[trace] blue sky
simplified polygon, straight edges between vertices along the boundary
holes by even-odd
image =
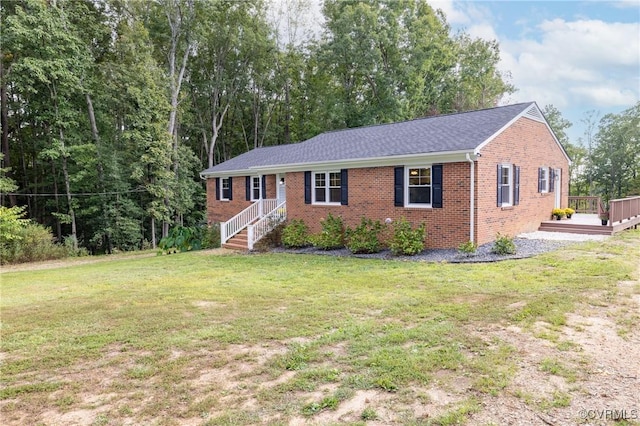
[[[640,0],[599,1],[595,0],[539,1],[504,0],[500,1],[466,0],[427,0],[432,7],[443,11],[453,33],[463,30],[472,36],[499,42],[501,55],[500,71],[511,76],[509,81],[519,90],[501,100],[501,104],[536,101],[541,109],[552,103],[573,125],[567,132],[572,143],[578,143],[578,138],[583,138],[586,126],[582,121],[590,110],[598,120],[607,113],[619,113],[640,101]],[[271,0],[274,12],[285,10],[293,16],[302,4],[309,8],[301,14],[307,16],[301,20],[311,27],[311,32],[318,32],[322,19],[321,0]]]
[[[501,57],[500,70],[511,75],[511,82],[520,90],[502,100],[504,104],[535,100],[541,108],[548,104],[555,105],[574,126],[567,131],[573,144],[583,137],[586,126],[582,121],[587,111],[595,111],[598,118],[608,113],[618,113],[640,101],[640,0],[618,1],[480,1],[435,0],[430,2],[434,8],[440,8],[447,15],[447,20],[454,30],[464,30],[472,36],[497,40],[500,44]]]

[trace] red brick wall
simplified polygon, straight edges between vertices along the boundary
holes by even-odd
[[[561,151],[544,124],[526,118],[522,118],[482,149],[481,156],[475,163],[476,188],[475,195],[476,212],[475,223],[475,241],[480,244],[493,241],[497,232],[513,236],[525,232],[535,231],[543,220],[548,220],[555,201],[554,193],[538,194],[538,167],[562,168],[562,206],[566,207],[568,198],[568,164]],[[352,227],[358,224],[363,216],[384,222],[387,217],[393,220],[405,217],[415,225],[425,222],[427,231],[426,246],[432,248],[451,248],[469,240],[469,196],[470,164],[466,162],[443,164],[443,209],[403,208],[394,206],[394,167],[383,167],[348,169],[349,191],[348,196],[349,205],[322,206],[304,203],[304,172],[286,173],[286,190],[288,217],[292,219],[303,219],[313,233],[320,231],[320,219],[328,215],[341,216],[347,225]],[[233,181],[233,201],[215,201],[215,179],[207,179],[207,209],[209,222],[226,221],[250,204],[245,199],[245,177],[235,177]],[[520,166],[520,202],[518,206],[507,208],[497,207],[497,168],[498,163],[508,163]],[[276,175],[267,175],[267,198],[276,198]]]
[[[455,247],[469,239],[469,163],[449,163],[443,165],[443,208],[403,208],[394,206],[394,167],[387,167],[348,169],[348,206],[339,205],[331,206],[304,204],[304,172],[287,173],[286,182],[288,219],[303,219],[313,233],[321,231],[320,220],[330,213],[335,216],[341,216],[348,226],[353,227],[358,224],[363,216],[384,222],[387,217],[394,220],[404,217],[416,225],[425,222],[427,235],[425,242],[427,247],[438,248]]]
[[[480,244],[494,240],[497,232],[511,236],[526,232],[532,232],[538,229],[541,221],[550,219],[555,200],[555,192],[538,193],[538,167],[549,167],[562,169],[561,183],[562,187],[561,207],[566,207],[568,202],[568,163],[561,150],[544,124],[527,118],[521,118],[481,150],[481,157],[477,160],[476,177],[477,181],[476,200],[476,241]],[[520,205],[505,208],[497,207],[497,167],[498,163],[510,163],[520,167]]]
[[[251,202],[246,200],[246,187],[245,176],[232,177],[232,200],[228,201],[220,200],[216,200],[216,178],[211,178],[206,180],[207,218],[208,223],[222,222],[228,220],[249,206]],[[276,198],[276,175],[266,175],[266,198]]]

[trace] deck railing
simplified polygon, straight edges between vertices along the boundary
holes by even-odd
[[[264,216],[265,212],[268,213],[274,210],[278,204],[278,200],[274,199],[262,199],[255,202],[232,218],[229,221],[221,223],[221,244],[225,243],[232,237],[246,227],[251,223]]]
[[[600,197],[596,196],[568,196],[568,207],[572,208],[577,213],[589,213],[594,214],[598,213],[598,208]]]
[[[272,209],[264,214],[262,218],[255,223],[247,226],[247,231],[248,249],[253,250],[253,245],[278,225],[286,219],[286,201],[283,201]]]
[[[639,217],[640,215],[640,196],[636,196],[632,197],[628,197],[623,199],[617,199],[609,201],[609,217],[612,224]]]

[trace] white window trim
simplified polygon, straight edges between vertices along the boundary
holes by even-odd
[[[502,176],[502,170],[506,168],[509,170],[509,176],[508,174],[509,180],[508,184],[509,190],[508,192],[509,196],[509,201],[505,202],[503,196],[501,207],[513,207],[514,196],[513,191],[514,193],[514,177],[513,164],[509,164],[505,163],[506,164],[501,164],[501,178]],[[506,185],[501,184],[501,190]]]
[[[228,184],[230,177],[221,177],[220,180],[220,192],[219,197],[220,201],[229,201],[229,198],[225,198],[224,195],[224,181],[226,180]]]
[[[260,176],[251,176],[250,179],[250,195],[251,201],[256,201],[260,200],[261,196],[262,186],[261,188],[261,180]],[[258,195],[259,194],[258,198],[255,198],[254,193],[254,192],[257,188],[258,191]],[[255,186],[254,186],[256,178],[258,182],[258,187],[256,188]]]
[[[550,188],[549,186],[550,184],[550,169],[547,167],[541,167],[541,169],[544,175],[544,179],[540,179],[543,180],[544,184],[541,188],[541,193],[548,193]]]
[[[416,208],[432,208],[433,198],[433,172],[432,165],[428,165],[412,166],[405,166],[404,177],[404,193],[405,207]],[[431,194],[430,195],[431,203],[410,203],[409,190],[409,169],[420,169],[422,168],[428,168],[430,175],[430,186],[429,184]]]
[[[319,205],[341,205],[341,201],[339,199],[337,202],[323,201],[316,201],[316,174],[324,174],[326,186],[325,187],[325,199],[328,200],[330,199],[330,188],[331,190],[330,181],[330,173],[336,173],[341,176],[340,170],[332,170],[330,171],[316,171],[312,172],[312,204]]]

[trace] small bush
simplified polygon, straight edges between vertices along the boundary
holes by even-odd
[[[305,247],[310,244],[309,237],[309,231],[307,226],[303,220],[293,219],[282,229],[281,241],[284,246],[288,248],[296,248]]]
[[[516,248],[514,243],[513,238],[499,233],[496,235],[496,239],[492,248],[492,253],[503,255],[516,254]]]
[[[282,236],[283,230],[285,226],[284,223],[279,223],[270,231],[254,244],[253,250],[259,252],[266,252],[278,246],[282,245]]]
[[[458,251],[461,255],[465,256],[470,257],[475,255],[477,250],[477,246],[474,242],[470,241],[466,241],[468,242],[463,243],[458,246]]]
[[[404,218],[401,219],[394,222],[393,227],[393,235],[390,244],[390,249],[394,255],[415,255],[424,250],[424,240],[426,235],[425,230],[425,225],[422,224],[414,230],[409,222]]]
[[[205,227],[202,232],[202,249],[209,249],[218,248],[221,246],[220,223],[214,223]]]
[[[346,247],[353,253],[377,253],[382,249],[382,245],[379,239],[379,236],[383,229],[383,225],[378,221],[374,221],[362,217],[360,224],[353,229],[348,228],[345,232],[346,241]]]
[[[11,240],[3,240],[0,244],[0,264],[11,263],[20,263],[64,258],[69,254],[63,245],[53,244],[53,237],[51,231],[42,225],[27,221],[17,229],[13,233]]]
[[[200,250],[202,245],[202,230],[197,227],[189,227],[175,226],[169,233],[167,237],[161,239],[158,245],[160,250],[159,254],[169,254],[194,250]]]
[[[321,220],[322,229],[320,233],[312,236],[311,241],[315,247],[326,250],[338,249],[344,247],[344,234],[345,232],[343,220],[340,216],[334,217],[330,212],[326,219]]]

